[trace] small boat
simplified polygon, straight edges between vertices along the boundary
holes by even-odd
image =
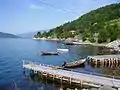
[[[70,50],[68,49],[57,49],[58,52],[68,52]]]
[[[56,52],[46,52],[42,51],[41,54],[42,55],[58,55],[60,53]]]
[[[64,44],[69,45],[76,45],[72,42],[67,42]]]
[[[75,61],[68,63],[67,63],[63,66],[66,68],[72,68],[80,66],[84,66],[86,59],[82,59],[82,60]]]

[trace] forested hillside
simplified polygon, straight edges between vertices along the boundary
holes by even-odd
[[[37,35],[34,36],[38,37],[43,37],[60,38],[67,38],[72,37],[72,38],[76,36],[77,35],[79,35],[83,41],[88,40],[88,41],[101,43],[105,42],[109,42],[118,39],[116,38],[120,38],[120,3],[116,3],[116,4],[107,5],[107,6],[99,8],[96,10],[94,10],[88,13],[83,15],[76,20],[69,22],[52,29],[48,32],[44,32],[42,35],[39,31]],[[73,32],[74,30],[74,34]]]

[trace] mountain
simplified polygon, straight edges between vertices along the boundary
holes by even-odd
[[[17,35],[23,38],[33,38],[34,36],[37,32],[28,32],[30,33],[19,34]]]
[[[35,34],[36,36],[37,32],[39,32],[43,33],[45,31],[49,31],[49,29],[45,30],[41,30],[33,32],[23,33],[24,34],[19,34],[17,35],[23,38],[33,38]]]
[[[72,38],[76,36],[80,36],[83,41],[87,40],[91,42],[97,42],[99,43],[108,42],[118,39],[116,38],[120,38],[120,3],[115,3],[117,4],[113,4],[98,8],[98,9],[91,11],[83,15],[77,19],[70,22],[68,22],[62,25],[58,26],[57,27],[52,29],[48,32],[46,33],[42,33],[45,34],[41,36],[45,37],[52,37],[63,38],[67,38],[72,37]]]
[[[17,36],[12,34],[0,32],[0,38],[20,38]]]

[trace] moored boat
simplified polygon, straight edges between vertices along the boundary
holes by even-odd
[[[63,66],[66,68],[72,68],[80,66],[84,66],[86,59],[80,59],[82,60],[75,61],[68,63],[67,63]]]
[[[72,42],[65,42],[66,45],[74,45],[74,43]]]
[[[56,52],[46,52],[42,51],[41,54],[42,55],[58,55],[60,53]]]
[[[68,52],[70,50],[68,49],[57,49],[58,52]]]

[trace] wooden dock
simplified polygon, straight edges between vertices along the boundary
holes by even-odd
[[[88,56],[86,60],[88,61],[88,63],[92,65],[92,64],[96,65],[100,64],[98,65],[110,67],[114,66],[118,66],[116,67],[120,66],[120,55],[99,55],[97,56]]]
[[[44,75],[48,76],[52,76],[53,79],[60,79],[61,83],[63,81],[68,81],[70,84],[75,83],[82,86],[82,85],[86,85],[92,87],[96,87],[98,88],[105,85],[113,87],[118,89],[119,87],[120,89],[120,80],[118,79],[111,78],[100,76],[93,75],[91,74],[87,74],[81,73],[70,71],[60,69],[54,66],[41,64],[37,64],[32,62],[23,62],[23,68],[29,69],[35,71],[35,72],[39,72],[43,74]]]
[[[92,56],[88,56],[87,59],[102,60],[108,59],[111,60],[120,60],[120,55],[119,54],[117,55],[102,55]]]

